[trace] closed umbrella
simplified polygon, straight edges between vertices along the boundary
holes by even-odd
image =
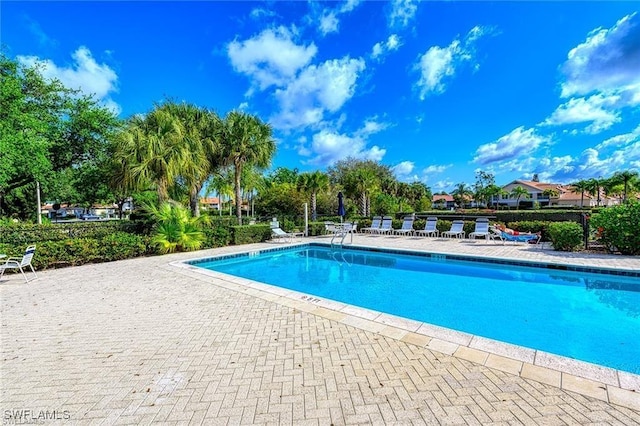
[[[346,214],[346,213],[343,201],[343,196],[342,192],[339,192],[338,195],[338,214],[340,217],[342,223],[343,218]]]

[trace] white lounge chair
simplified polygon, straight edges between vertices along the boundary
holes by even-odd
[[[371,223],[370,227],[366,227],[361,229],[361,232],[365,233],[365,232],[369,233],[373,233],[377,231],[380,227],[381,225],[382,217],[380,216],[374,216]]]
[[[465,236],[465,231],[463,230],[464,226],[464,221],[460,220],[454,220],[452,223],[451,229],[442,233],[443,236],[448,237],[464,238]]]
[[[6,259],[5,263],[0,265],[0,280],[7,269],[18,269],[22,274],[26,282],[37,279],[37,275],[31,263],[33,257],[35,253],[36,247],[35,245],[31,245],[26,248],[24,256],[21,258],[15,257],[11,257]],[[24,270],[28,266],[33,273],[34,277],[35,278],[29,279],[25,273]]]
[[[399,235],[410,235],[414,233],[413,224],[414,220],[413,216],[407,216],[403,218],[403,222],[401,228],[399,229],[393,230],[393,233]]]
[[[437,224],[437,217],[428,217],[425,224],[425,228],[422,230],[417,230],[416,233],[417,235],[432,236],[436,237],[440,234],[436,226]]]
[[[278,240],[286,242],[292,242],[298,237],[304,235],[301,233],[292,233],[286,232],[279,227],[279,222],[274,219],[270,224],[272,235],[272,240]]]
[[[493,234],[489,231],[489,222],[488,218],[477,218],[475,224],[475,230],[468,235],[469,238],[474,239],[477,237],[483,237],[488,240],[493,238]]]
[[[388,216],[384,216],[382,220],[381,227],[374,231],[374,233],[381,234],[387,234],[392,232],[393,231],[392,222],[392,217]]]
[[[500,239],[503,243],[503,245],[508,241],[516,243],[527,243],[542,246],[540,243],[541,239],[541,234],[539,233],[534,234],[530,233],[526,233],[510,234],[501,230],[496,227],[490,227],[490,231],[494,239],[496,238]]]

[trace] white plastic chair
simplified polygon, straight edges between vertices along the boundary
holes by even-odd
[[[428,217],[425,224],[425,229],[416,231],[417,236],[418,235],[431,236],[438,237],[439,233],[439,232],[436,225],[437,225],[437,217]]]
[[[26,282],[37,279],[37,275],[31,263],[33,257],[35,253],[36,248],[35,245],[28,246],[23,257],[21,258],[11,257],[6,260],[4,264],[0,265],[0,280],[7,269],[19,269],[23,276]],[[24,272],[24,270],[27,266],[30,267],[35,277],[30,280]]]

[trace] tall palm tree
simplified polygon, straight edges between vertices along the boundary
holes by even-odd
[[[471,188],[466,184],[462,182],[457,184],[455,188],[451,194],[455,201],[461,208],[464,207],[467,197],[473,196],[473,192]]]
[[[601,194],[600,192],[602,184],[602,180],[597,178],[592,178],[587,181],[587,189],[590,193],[591,195],[596,197],[597,201],[597,206],[600,206],[601,198]]]
[[[179,120],[174,116],[166,111],[156,108],[144,117],[137,115],[131,118],[125,130],[118,135],[114,155],[114,160],[128,166],[122,170],[121,182],[128,182],[128,185],[139,185],[145,182],[152,182],[155,186],[160,204],[169,199],[168,190],[181,174],[181,168],[186,159],[190,155],[187,148],[183,142],[183,128]]]
[[[191,104],[183,103],[177,104],[168,100],[160,108],[177,118],[183,127],[183,142],[190,155],[185,158],[181,168],[181,178],[189,192],[189,202],[192,215],[196,217],[200,216],[199,207],[199,195],[205,183],[216,169],[221,166],[222,160],[219,155],[219,136],[221,129],[221,121],[215,112]]]
[[[519,202],[522,197],[528,198],[531,196],[530,195],[526,189],[521,186],[515,186],[511,191],[509,195],[515,198],[516,198],[516,208],[518,211],[519,207]]]
[[[208,182],[209,182],[206,188],[207,193],[215,192],[218,196],[218,209],[219,215],[222,215],[222,210],[225,197],[230,200],[233,195],[233,178],[227,169],[222,169],[213,175]]]
[[[580,180],[570,184],[572,185],[575,192],[580,192],[581,196],[581,200],[580,207],[583,208],[584,206],[584,193],[588,191],[590,186],[589,187],[589,182],[585,180]]]
[[[622,183],[624,187],[623,194],[623,202],[627,202],[628,198],[628,192],[629,188],[635,188],[638,184],[638,179],[639,175],[637,171],[626,170],[621,172],[616,172],[613,176],[613,180]]]
[[[317,203],[317,194],[329,188],[329,178],[326,174],[319,171],[315,171],[313,172],[300,174],[298,178],[298,189],[311,195],[311,202],[312,220],[317,220],[317,211],[316,207]]]
[[[234,182],[237,223],[242,224],[241,208],[242,204],[241,193],[241,179],[243,167],[248,164],[263,168],[268,167],[275,152],[276,148],[275,142],[272,137],[272,129],[270,125],[263,122],[257,117],[238,111],[232,111],[225,116],[221,141],[222,157],[227,165],[232,166],[234,171]]]

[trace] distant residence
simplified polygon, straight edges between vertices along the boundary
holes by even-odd
[[[220,207],[220,201],[218,197],[204,197],[199,200],[201,208],[204,210],[213,210],[218,211]]]
[[[452,196],[447,194],[446,195],[436,194],[438,195],[433,195],[432,200],[432,204],[434,208],[449,209],[455,208],[455,202]]]
[[[583,195],[580,191],[576,191],[572,185],[565,185],[554,183],[548,183],[520,180],[515,180],[502,187],[506,194],[494,198],[493,202],[502,207],[514,208],[519,207],[516,205],[519,201],[520,207],[527,208],[531,208],[535,202],[541,207],[550,206],[566,207],[575,206],[580,207],[581,205],[585,207],[608,206],[620,204],[620,199],[606,195],[601,188],[600,194],[593,195],[585,191]],[[528,191],[528,197],[521,197],[519,200],[511,195],[512,190],[519,186]]]
[[[47,203],[41,206],[41,213],[50,219],[58,219],[81,218],[82,215],[87,214],[96,215],[103,219],[118,218],[119,213],[117,204],[98,204],[94,205],[90,208],[87,208],[70,204],[60,204],[58,210],[54,210],[54,203]],[[131,203],[128,201],[123,204],[123,213],[126,215],[131,212]]]

